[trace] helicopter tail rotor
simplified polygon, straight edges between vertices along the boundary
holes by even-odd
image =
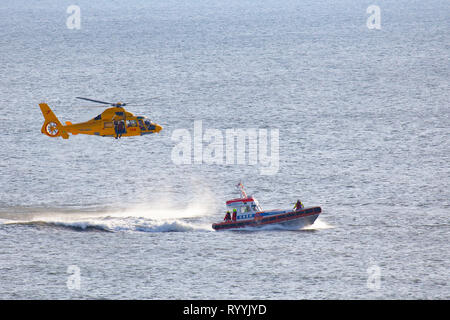
[[[50,108],[46,103],[40,103],[39,105],[45,120],[43,125],[41,129],[41,132],[46,135],[52,137],[56,137],[60,136],[65,139],[68,139],[69,137],[68,133],[63,129],[64,127],[56,116]]]

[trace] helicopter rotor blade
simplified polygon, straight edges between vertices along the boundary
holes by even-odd
[[[137,102],[133,102],[124,104],[122,105],[133,106],[137,106],[142,107],[147,106],[147,107],[151,104],[152,100],[159,99],[159,97],[151,97],[153,98],[144,99],[146,100],[141,100]]]
[[[106,108],[109,106],[105,105],[84,105],[82,106],[77,106],[75,107],[84,108]]]
[[[115,105],[114,103],[106,102],[92,99],[81,97],[75,97],[78,99],[87,100],[85,101],[90,101],[98,103],[111,105]]]
[[[109,105],[115,107],[134,106],[147,106],[150,104],[150,100],[158,99],[160,97],[152,97],[145,100],[142,100],[136,103],[124,103],[120,102],[114,103],[97,100],[92,99],[83,97],[75,97],[78,99],[89,101],[105,105]]]

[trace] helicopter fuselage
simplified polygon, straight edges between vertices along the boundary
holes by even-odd
[[[67,140],[69,132],[71,135],[84,134],[111,137],[122,137],[146,135],[146,134],[157,133],[162,130],[162,126],[154,123],[144,116],[136,116],[126,110],[122,107],[112,107],[107,109],[93,119],[84,122],[73,124],[67,120],[66,125],[62,125],[46,103],[41,103],[40,107],[45,119],[44,125],[42,127],[41,132],[51,137],[61,136]]]

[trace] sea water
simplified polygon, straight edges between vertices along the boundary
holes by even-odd
[[[0,299],[449,299],[450,99],[450,3],[445,0],[417,1],[176,1],[37,1],[3,0],[0,9],[0,118],[2,128],[0,138]],[[194,121],[202,121],[202,129],[225,134],[227,129],[252,129],[279,133],[275,171],[262,175],[262,163],[195,160],[192,146],[192,161],[177,164],[173,156],[176,130],[184,130],[194,139]],[[78,96],[141,105],[126,107],[128,111],[148,117],[165,128],[159,134],[119,139],[82,135],[52,139],[40,133],[43,118],[37,103],[47,102],[61,121],[82,122],[99,115],[105,108],[85,108],[96,104],[74,99]],[[287,209],[299,199],[307,206],[321,206],[323,211],[315,224],[302,230],[274,226],[236,231],[214,232],[210,224],[223,220],[226,200],[239,196],[235,186],[240,180],[265,209]],[[380,10],[367,10],[373,4]]]

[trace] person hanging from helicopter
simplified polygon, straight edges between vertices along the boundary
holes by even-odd
[[[115,139],[118,139],[118,132],[119,134],[118,129],[118,121],[116,120],[114,120],[114,128],[115,132],[116,136],[115,134]]]
[[[118,134],[118,138],[121,138],[123,133],[125,132],[125,125],[123,120],[120,120],[118,124],[118,130],[117,128]]]
[[[294,209],[297,211],[303,209],[304,207],[301,201],[299,200],[298,199],[295,205],[294,204]]]
[[[225,216],[224,221],[230,221],[231,220],[231,216],[230,211],[227,211]]]

